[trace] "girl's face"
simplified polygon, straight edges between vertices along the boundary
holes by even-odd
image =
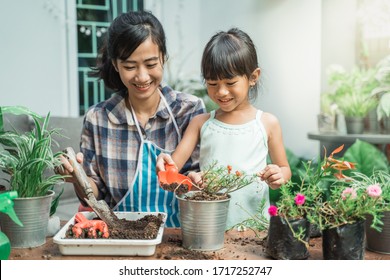
[[[219,106],[222,111],[229,112],[235,110],[243,109],[250,105],[249,99],[248,97],[250,86],[252,86],[256,83],[258,76],[254,79],[249,80],[245,75],[241,76],[236,76],[230,79],[214,80],[206,80],[206,85],[209,97]]]
[[[113,62],[114,66],[118,72],[122,82],[127,87],[129,96],[133,101],[138,100],[146,100],[155,94],[158,94],[158,88],[162,80],[163,72],[162,57],[158,45],[154,43],[150,37],[145,41],[125,60],[117,59]]]

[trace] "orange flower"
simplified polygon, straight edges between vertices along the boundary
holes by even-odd
[[[227,166],[228,172],[228,174],[230,174],[232,170],[232,166],[230,165]]]
[[[239,177],[243,174],[239,171],[235,171],[237,172],[235,173],[237,177]]]

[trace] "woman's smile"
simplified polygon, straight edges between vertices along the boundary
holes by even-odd
[[[133,86],[139,91],[147,91],[150,87],[152,83],[152,81],[149,81],[151,82],[141,84],[137,83],[133,83]]]

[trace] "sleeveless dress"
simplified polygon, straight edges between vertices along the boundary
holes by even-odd
[[[200,134],[200,169],[204,170],[212,161],[217,160],[219,165],[231,165],[233,171],[237,170],[246,172],[248,174],[255,174],[262,170],[267,164],[268,147],[267,142],[267,134],[261,120],[262,111],[258,110],[256,114],[256,118],[244,124],[237,125],[227,124],[220,121],[215,118],[215,111],[210,112],[210,118],[203,124]],[[231,200],[229,204],[229,211],[227,221],[227,229],[251,217],[250,214],[255,215],[263,198],[266,202],[263,214],[269,218],[268,210],[269,204],[269,188],[267,184],[259,180],[241,189],[231,193]]]

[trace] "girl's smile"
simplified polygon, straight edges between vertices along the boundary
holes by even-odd
[[[249,103],[248,99],[249,85],[248,80],[246,76],[236,76],[231,79],[223,79],[214,81],[212,80],[206,80],[206,84],[209,97],[216,103],[220,106],[221,110],[230,111],[238,109],[242,107],[247,107]]]

